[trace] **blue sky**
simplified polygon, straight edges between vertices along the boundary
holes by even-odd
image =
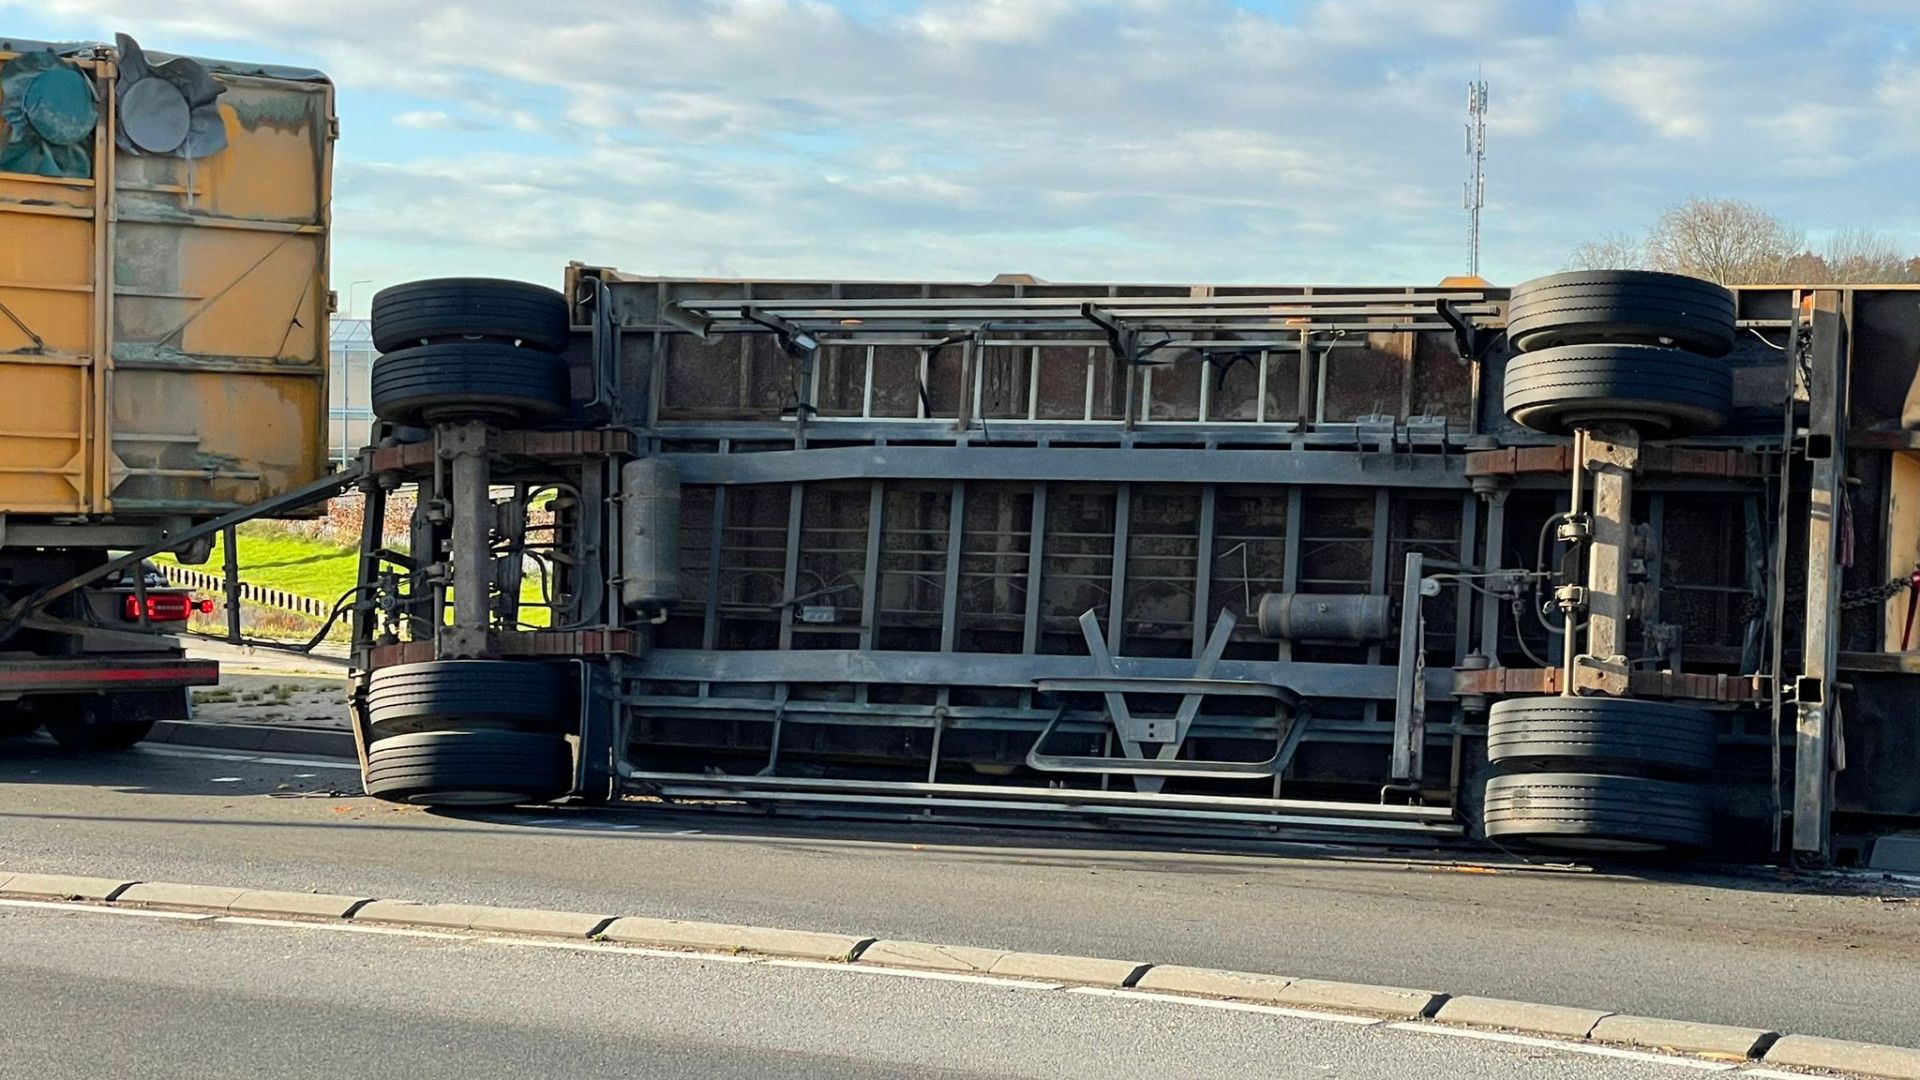
[[[1867,225],[1920,254],[1920,5],[1908,0],[1454,0],[662,0],[581,0],[532,6],[519,0],[211,0],[163,5],[147,0],[0,0],[0,34],[65,39],[132,33],[151,49],[321,67],[339,84],[334,280],[344,294],[415,277],[481,272],[555,283],[569,259],[666,275],[972,279],[1019,271],[1059,280],[1424,284],[1464,268],[1464,87],[1477,71],[1492,85],[1483,273],[1502,283],[1557,269],[1575,243],[1612,231],[1637,231],[1689,193],[1749,199],[1810,232]]]

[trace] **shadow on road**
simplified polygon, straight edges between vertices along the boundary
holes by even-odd
[[[1211,837],[1088,828],[1085,823],[979,822],[867,819],[814,812],[774,814],[749,808],[676,806],[634,798],[614,806],[543,806],[504,810],[428,810],[379,802],[362,794],[356,769],[348,763],[243,752],[140,746],[123,752],[75,754],[40,736],[0,740],[0,790],[67,785],[126,795],[179,797],[188,813],[95,814],[42,799],[0,801],[0,819],[123,820],[187,827],[212,825],[312,831],[380,829],[430,833],[536,837],[543,834],[609,842],[643,838],[653,844],[682,839],[742,846],[902,849],[939,853],[946,860],[1066,867],[1106,868],[1232,877],[1253,868],[1339,866],[1341,873],[1408,872],[1491,877],[1600,878],[1781,894],[1859,896],[1903,891],[1869,874],[1798,874],[1779,868],[1718,863],[1570,862],[1530,854],[1271,839]]]

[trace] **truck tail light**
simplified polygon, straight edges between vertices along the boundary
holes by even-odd
[[[147,619],[151,622],[175,622],[186,621],[196,610],[211,611],[211,601],[197,604],[189,594],[170,592],[147,593],[146,600]],[[124,616],[127,620],[136,622],[140,620],[139,598],[134,595],[127,595],[124,600]]]

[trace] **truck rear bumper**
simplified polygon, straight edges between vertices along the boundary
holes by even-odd
[[[219,677],[218,661],[174,658],[139,659],[124,657],[93,657],[72,659],[41,659],[0,662],[0,699],[20,694],[79,693],[217,685]]]

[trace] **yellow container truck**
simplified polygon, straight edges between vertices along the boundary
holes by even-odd
[[[43,723],[63,743],[91,748],[131,744],[158,720],[186,716],[188,686],[215,681],[215,665],[186,659],[164,624],[184,621],[197,602],[182,593],[148,589],[139,567],[61,592],[61,584],[105,566],[116,552],[146,548],[180,536],[184,561],[205,561],[212,536],[186,537],[197,524],[310,486],[327,472],[328,262],[331,149],[337,132],[332,84],[319,72],[149,54],[124,35],[113,45],[0,41],[0,609],[0,733],[31,731]]]

